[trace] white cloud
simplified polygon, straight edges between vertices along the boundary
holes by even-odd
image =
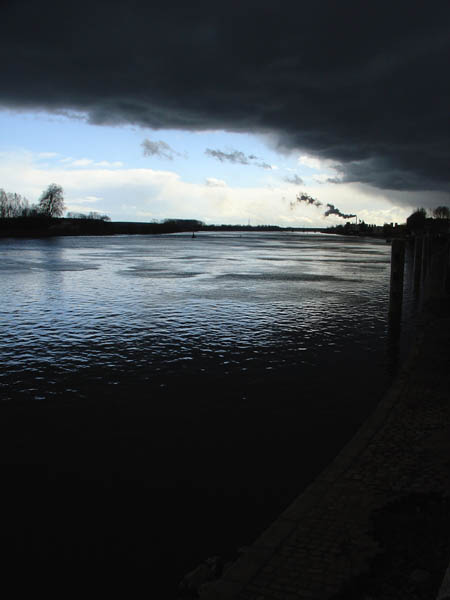
[[[227,184],[224,180],[218,179],[211,177],[205,179],[205,185],[209,186],[210,187],[226,187]]]
[[[298,163],[301,165],[306,166],[312,169],[315,169],[320,170],[322,167],[321,161],[319,159],[306,155],[301,155],[298,159]]]
[[[62,185],[68,210],[83,212],[92,204],[99,212],[108,214],[113,220],[151,220],[175,217],[184,218],[195,218],[211,223],[247,223],[250,218],[252,224],[271,224],[307,226],[325,226],[344,222],[336,217],[323,217],[323,207],[297,206],[291,210],[290,203],[295,199],[296,189],[291,185],[278,181],[273,183],[270,189],[266,187],[267,180],[262,177],[260,185],[243,187],[226,185],[225,181],[211,177],[199,183],[185,182],[176,172],[141,168],[123,168],[110,163],[106,166],[100,166],[93,161],[81,168],[73,169],[68,161],[42,164],[37,156],[30,152],[24,151],[17,153],[0,153],[0,179],[2,187],[8,191],[14,191],[26,196],[32,202],[36,202],[44,189],[52,182]],[[321,201],[323,205],[330,203],[339,207],[342,212],[356,214],[368,223],[403,222],[412,210],[395,206],[389,193],[356,184],[317,184],[305,186],[307,193]]]
[[[54,158],[58,156],[59,154],[55,152],[39,152],[37,155],[39,159],[43,159]]]
[[[119,161],[112,161],[114,162],[104,160],[100,161],[95,161],[92,159],[84,157],[83,158],[75,159],[72,157],[66,157],[59,159],[59,162],[68,167],[82,168],[89,167],[89,168],[94,167],[119,168],[123,166],[123,163]]]
[[[99,161],[94,163],[94,165],[100,167],[104,167],[119,168],[125,165],[120,161],[115,161],[111,162],[107,161],[103,160],[105,161]]]
[[[94,161],[91,159],[86,158],[82,158],[82,159],[73,160],[70,164],[70,166],[77,167],[84,167],[92,165]]]
[[[327,184],[332,182],[336,183],[342,178],[336,167],[338,163],[327,159],[320,159],[307,154],[303,154],[297,159],[299,166],[312,170],[315,172],[307,174],[307,172],[302,173],[304,180],[314,185],[317,183],[322,184]]]
[[[78,203],[79,204],[92,204],[100,201],[104,199],[102,197],[92,196],[80,196],[82,197],[77,197],[73,199],[73,201]]]
[[[315,169],[316,170],[321,171],[325,169],[332,169],[338,164],[334,161],[321,159],[311,156],[312,155],[303,154],[298,159],[298,163],[311,169]]]

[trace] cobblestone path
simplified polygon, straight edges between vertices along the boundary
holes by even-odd
[[[373,564],[388,551],[374,534],[372,521],[389,507],[415,501],[417,505],[402,536],[409,539],[408,530],[418,527],[426,498],[450,498],[450,318],[440,310],[439,315],[427,316],[416,346],[396,382],[358,433],[329,466],[225,573],[220,580],[204,585],[199,593],[202,600],[326,600],[334,598],[368,600],[398,598],[422,598],[420,590],[435,591],[430,600],[436,597],[439,582],[436,577],[442,579],[449,558],[446,545],[437,559],[432,561],[436,574],[420,566],[418,559],[430,549],[415,548],[415,559],[407,560],[405,546],[395,560],[400,564],[402,558],[400,591],[387,582],[395,576],[378,573],[378,579],[385,578],[383,585],[376,581],[377,573],[364,581],[364,575],[373,571]],[[414,540],[414,546],[420,546],[424,535]],[[394,523],[407,511],[406,507],[400,510]],[[370,583],[372,592],[364,591],[364,586]]]

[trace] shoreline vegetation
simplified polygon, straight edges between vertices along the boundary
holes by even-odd
[[[344,214],[332,204],[327,204],[325,215],[337,215],[345,219],[347,223],[326,227],[284,227],[273,225],[255,225],[208,224],[196,219],[169,218],[156,222],[122,222],[112,221],[108,215],[92,211],[88,214],[69,212],[63,217],[65,210],[63,187],[52,182],[43,192],[37,204],[32,204],[24,197],[17,193],[7,192],[0,188],[0,237],[39,238],[60,236],[119,235],[148,235],[192,232],[192,238],[196,232],[207,231],[304,232],[315,232],[328,234],[347,235],[385,239],[388,243],[392,238],[403,237],[409,233],[430,228],[430,223],[433,219],[428,218],[425,209],[421,208],[412,213],[404,224],[386,223],[382,226],[367,224],[354,214]],[[450,208],[446,206],[439,206],[432,211],[432,215],[439,224],[439,229],[448,230],[450,219]],[[309,205],[322,206],[321,202],[304,193],[297,196],[297,202],[304,202]]]
[[[213,231],[278,232],[313,232],[372,237],[388,239],[404,234],[405,226],[391,223],[383,226],[367,225],[363,222],[356,224],[348,223],[332,227],[323,228],[295,227],[284,227],[273,225],[234,225],[228,224],[208,225],[198,220],[190,219],[167,219],[160,222],[124,222],[112,221],[107,217],[94,218],[90,216],[74,217],[52,217],[44,215],[35,215],[0,218],[0,238],[10,237],[19,238],[39,238],[60,236],[113,235],[149,235],[179,233],[193,233]]]

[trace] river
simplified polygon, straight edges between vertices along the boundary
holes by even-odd
[[[148,236],[66,237],[43,239],[0,239],[0,326],[1,462],[11,518],[2,538],[2,556],[14,564],[56,563],[69,574],[74,565],[85,564],[97,574],[112,568],[149,582],[160,598],[175,599],[177,582],[188,571],[212,554],[232,559],[239,547],[250,543],[334,456],[366,417],[388,385],[393,369],[387,329],[390,248],[383,241],[318,234],[201,232],[194,239],[188,234]]]

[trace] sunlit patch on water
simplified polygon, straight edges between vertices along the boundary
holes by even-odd
[[[380,372],[385,368],[383,355],[386,330],[389,249],[382,243],[320,235],[284,234],[199,234],[194,241],[188,235],[57,238],[50,240],[0,240],[2,283],[0,291],[0,356],[3,367],[0,376],[2,399],[55,397],[87,392],[91,380],[119,385],[129,380],[164,384],[167,379],[192,374],[220,377],[246,373],[249,378],[268,372],[278,375],[296,372],[308,379],[315,370],[326,368],[330,374],[346,367]],[[364,362],[357,359],[360,352],[367,354]]]

